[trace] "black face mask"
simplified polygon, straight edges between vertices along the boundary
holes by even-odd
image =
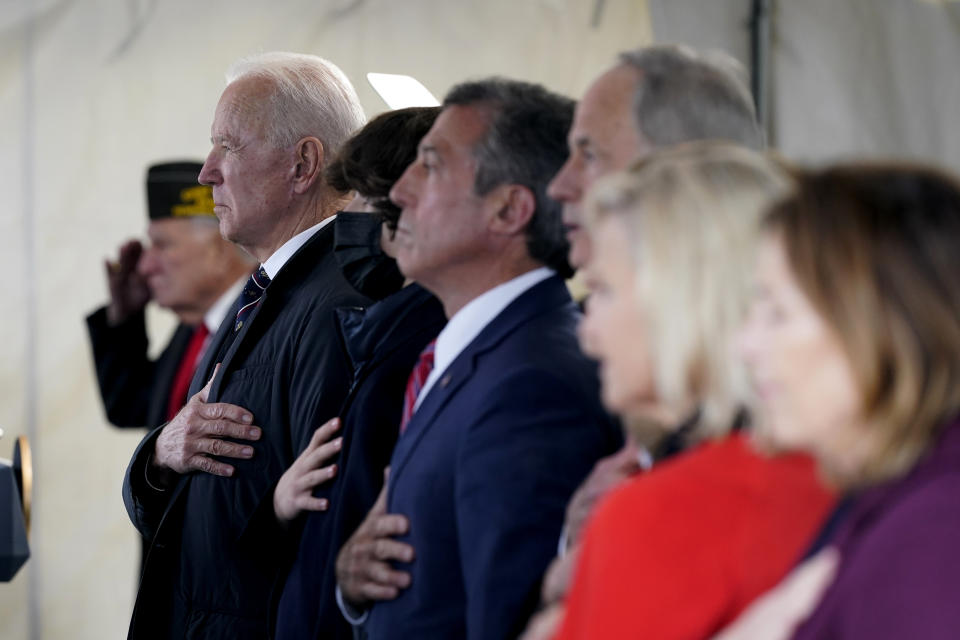
[[[342,211],[338,214],[334,224],[334,255],[346,279],[359,292],[375,300],[380,300],[402,288],[404,279],[396,265],[396,261],[383,253],[380,243],[382,228],[382,217],[375,213]]]

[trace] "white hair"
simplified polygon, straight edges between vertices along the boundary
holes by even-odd
[[[227,84],[246,77],[262,78],[272,82],[275,88],[265,106],[267,120],[266,125],[267,140],[278,148],[290,147],[306,136],[316,137],[324,146],[324,164],[332,160],[341,145],[365,124],[365,116],[354,87],[341,69],[331,62],[315,55],[284,52],[270,52],[242,58],[230,66],[226,74]]]

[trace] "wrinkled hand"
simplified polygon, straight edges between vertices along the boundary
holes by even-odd
[[[138,240],[129,240],[120,247],[118,258],[116,262],[109,260],[105,261],[106,277],[111,300],[107,307],[107,319],[109,324],[115,325],[122,323],[133,314],[142,310],[151,298],[151,294],[146,281],[137,271],[137,265],[144,249]]]
[[[253,457],[253,448],[248,445],[231,442],[223,438],[231,438],[256,441],[262,436],[260,428],[252,425],[253,415],[242,407],[225,403],[206,403],[211,385],[219,370],[219,363],[213,375],[204,388],[192,397],[174,418],[164,427],[156,441],[152,465],[160,469],[168,469],[179,474],[198,471],[220,476],[233,476],[234,466],[215,460],[211,456],[246,459]]]
[[[374,600],[392,600],[410,584],[410,573],[394,570],[389,561],[411,562],[414,557],[414,550],[411,545],[393,540],[392,536],[405,534],[409,528],[409,521],[404,515],[386,513],[386,498],[388,471],[386,471],[384,486],[376,502],[365,519],[339,552],[336,563],[336,572],[338,584],[345,599],[353,606],[359,609],[367,607]]]
[[[554,637],[559,630],[564,617],[565,609],[563,605],[558,603],[548,607],[532,617],[525,631],[519,640],[549,640]]]
[[[614,454],[598,461],[587,478],[576,491],[568,504],[565,525],[568,545],[576,544],[580,539],[584,526],[596,503],[612,489],[628,478],[641,470],[638,457],[639,449],[632,439],[628,439],[624,447]]]
[[[337,471],[336,463],[326,466],[322,465],[341,450],[342,438],[330,439],[340,426],[340,419],[333,418],[320,427],[316,429],[307,447],[281,477],[274,492],[273,502],[276,518],[283,526],[288,524],[305,511],[325,511],[328,506],[327,500],[312,496],[315,487],[333,478]]]

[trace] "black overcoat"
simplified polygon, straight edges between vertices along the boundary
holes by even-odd
[[[337,414],[351,383],[350,369],[338,334],[336,308],[365,305],[368,301],[345,281],[332,254],[333,224],[322,228],[292,257],[271,282],[257,308],[233,338],[231,322],[224,322],[199,367],[191,388],[191,394],[202,388],[218,360],[223,364],[211,388],[208,402],[226,402],[248,407],[263,432],[251,460],[230,460],[236,471],[229,479],[196,472],[182,477],[173,489],[158,493],[145,482],[146,466],[159,429],[147,436],[132,458],[124,483],[124,501],[133,523],[145,534],[155,533],[131,621],[130,638],[203,638],[260,639],[267,636],[270,594],[279,575],[289,540],[273,519],[272,492],[278,479],[307,443],[316,428]]]

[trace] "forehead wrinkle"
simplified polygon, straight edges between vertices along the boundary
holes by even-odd
[[[218,109],[218,116],[214,122],[214,137],[236,139],[240,132],[261,139],[266,118],[265,109],[270,96],[268,83],[258,78],[241,78],[228,85]]]

